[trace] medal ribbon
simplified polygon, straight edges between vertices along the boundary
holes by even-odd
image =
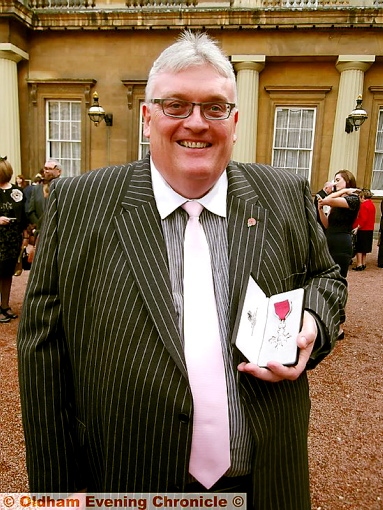
[[[284,321],[290,312],[290,302],[289,300],[285,300],[280,302],[274,303],[274,307],[276,315],[278,316],[281,321]]]

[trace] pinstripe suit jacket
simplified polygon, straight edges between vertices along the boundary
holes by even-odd
[[[85,487],[94,492],[127,492],[181,491],[187,477],[192,425],[192,399],[171,292],[165,244],[151,186],[149,157],[141,161],[91,172],[77,178],[56,180],[51,188],[46,217],[26,294],[18,337],[20,385],[31,491],[73,491]],[[240,294],[251,271],[267,295],[306,286],[306,306],[317,318],[320,333],[311,362],[313,366],[329,352],[336,333],[340,310],[345,303],[345,285],[331,259],[314,210],[306,181],[288,172],[274,170],[267,166],[230,163],[227,169],[229,184],[227,201],[230,277],[230,321],[233,328]],[[256,445],[254,459],[254,505],[257,510],[306,510],[310,508],[307,457],[307,435],[310,403],[306,373],[296,381],[270,384],[240,373],[240,390]],[[248,229],[247,220],[252,217],[257,219],[256,225]]]

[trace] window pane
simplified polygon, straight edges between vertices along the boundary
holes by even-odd
[[[300,131],[297,129],[292,129],[288,131],[287,143],[287,147],[294,148],[298,148],[299,146],[299,139]]]
[[[72,146],[72,157],[76,159],[77,160],[81,159],[81,144],[79,143],[73,143]]]
[[[60,104],[61,108],[60,113],[61,120],[70,120],[70,103],[68,102],[63,102],[64,101],[60,102]]]
[[[59,103],[51,101],[51,107],[49,111],[49,119],[51,120],[55,120],[59,118]]]
[[[71,123],[71,139],[73,140],[80,141],[81,139],[81,123],[79,122],[75,122]]]
[[[71,104],[71,108],[72,112],[71,115],[72,121],[80,121],[81,119],[81,104],[72,102]]]
[[[299,110],[290,110],[290,117],[289,128],[291,129],[295,128],[299,128],[301,123],[301,111]]]
[[[70,130],[71,132],[71,126],[69,122],[63,122],[61,125],[61,139],[65,140],[69,140],[71,139],[71,135]]]
[[[277,124],[279,128],[281,128],[286,129],[288,126],[288,115],[289,111],[286,109],[277,109],[277,113],[276,111],[277,117]]]

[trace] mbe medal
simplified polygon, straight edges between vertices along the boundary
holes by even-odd
[[[274,303],[274,307],[275,313],[279,320],[277,327],[276,335],[271,337],[269,341],[270,344],[274,345],[275,349],[278,349],[284,345],[291,336],[286,329],[286,317],[290,314],[292,306],[290,300],[286,300]]]

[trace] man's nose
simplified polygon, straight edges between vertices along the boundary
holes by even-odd
[[[204,126],[209,124],[207,120],[204,116],[202,112],[202,108],[201,105],[193,105],[193,108],[191,114],[184,120],[189,121],[186,123],[196,124],[194,123],[201,124]]]

